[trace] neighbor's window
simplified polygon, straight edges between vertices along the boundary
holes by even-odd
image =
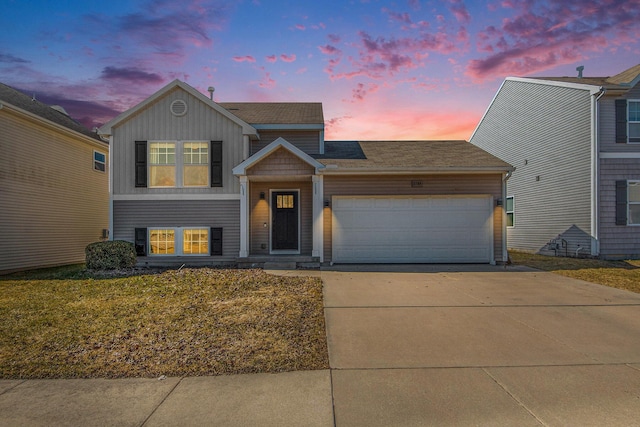
[[[209,229],[204,228],[202,229],[183,229],[183,254],[209,254]]]
[[[209,148],[208,143],[200,142],[185,142],[183,145],[183,186],[209,186],[209,157],[208,152]]]
[[[640,101],[628,101],[628,128],[629,142],[633,142],[637,143],[640,142]]]
[[[640,225],[640,181],[628,181],[628,224],[633,224]]]
[[[169,142],[154,142],[149,144],[149,187],[176,187],[175,173],[176,169],[176,158],[175,154],[176,144]]]
[[[175,231],[172,229],[150,229],[149,232],[150,254],[155,255],[166,255],[175,253]]]
[[[100,171],[101,172],[105,172],[106,170],[106,155],[103,153],[96,151],[94,151],[94,170]]]
[[[513,227],[515,218],[514,215],[514,197],[512,196],[506,198],[505,211],[506,212],[507,224],[505,224],[509,227]]]

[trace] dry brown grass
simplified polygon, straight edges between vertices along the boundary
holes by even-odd
[[[276,277],[259,270],[186,269],[155,274],[108,278],[96,278],[80,271],[60,274],[22,275],[0,279],[0,378],[100,378],[210,375],[321,369],[328,368],[321,279],[308,277]]]
[[[612,287],[640,293],[640,260],[612,261],[544,256],[514,251],[510,251],[509,255],[514,264],[524,265],[546,271],[550,271],[558,274]]]

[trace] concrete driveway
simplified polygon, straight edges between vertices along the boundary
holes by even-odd
[[[364,267],[354,266],[320,273],[325,285],[325,303],[335,420],[336,426],[463,425],[535,426],[637,426],[640,419],[640,295],[533,270],[485,266],[390,266]]]

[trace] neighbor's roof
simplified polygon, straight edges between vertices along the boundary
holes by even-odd
[[[576,76],[572,77],[565,76],[563,77],[532,77],[533,79],[542,80],[591,85],[596,86],[601,86],[612,89],[627,89],[636,84],[640,79],[640,63],[616,75],[609,77],[584,77],[580,78]]]
[[[222,102],[218,104],[246,122],[253,125],[264,124],[324,124],[322,103],[316,102],[262,102],[258,103],[250,102]]]
[[[27,112],[38,116],[44,119],[104,143],[99,137],[97,133],[91,131],[77,122],[69,116],[41,102],[34,99],[34,98],[7,85],[0,83],[0,103],[4,102]]]
[[[327,167],[327,171],[334,168],[338,172],[360,171],[364,172],[371,171],[453,171],[510,171],[514,169],[511,165],[468,142],[463,140],[453,140],[449,141],[325,141],[325,155],[314,156]]]

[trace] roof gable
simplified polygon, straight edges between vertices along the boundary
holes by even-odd
[[[246,122],[206,96],[191,86],[179,80],[175,80],[170,83],[140,103],[119,115],[101,127],[98,131],[99,135],[112,135],[112,128],[117,126],[133,117],[140,111],[147,108],[161,99],[175,89],[178,88],[190,94],[207,105],[213,110],[229,119],[237,124],[242,128],[243,134],[257,137],[257,130]]]
[[[295,156],[315,169],[317,174],[319,170],[324,168],[324,165],[313,158],[281,137],[280,137],[256,153],[252,156],[233,168],[233,174],[238,176],[247,175],[247,170],[268,157],[277,150],[282,148],[285,149]]]

